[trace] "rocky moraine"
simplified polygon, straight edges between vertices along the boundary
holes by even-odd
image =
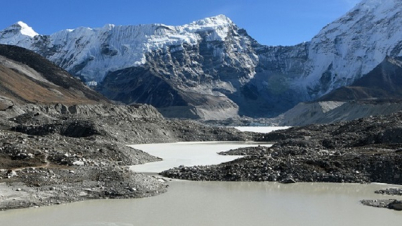
[[[135,173],[129,170],[127,166],[162,160],[144,152],[125,146],[134,143],[147,143],[201,140],[245,140],[250,138],[246,135],[233,129],[207,127],[194,122],[165,120],[154,108],[146,105],[128,106],[122,106],[106,104],[102,105],[82,105],[68,106],[58,104],[54,105],[25,105],[21,106],[11,105],[0,111],[0,210],[18,208],[43,206],[90,199],[109,198],[134,198],[152,196],[166,191],[167,185],[166,181],[159,177]]]
[[[257,141],[276,142],[271,148],[263,147],[244,148],[221,153],[227,155],[245,155],[245,157],[229,162],[212,166],[178,167],[162,172],[161,175],[173,178],[192,180],[221,181],[278,181],[284,183],[307,182],[367,183],[374,182],[393,184],[402,184],[402,112],[391,115],[365,118],[353,121],[326,125],[311,125],[303,127],[295,127],[287,130],[277,131],[267,134],[255,134],[253,139]],[[375,201],[365,200],[363,204],[380,207],[384,207],[401,210],[399,201],[391,200]],[[395,196],[401,193],[394,192]]]

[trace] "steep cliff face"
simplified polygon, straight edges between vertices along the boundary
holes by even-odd
[[[309,58],[304,75],[300,80],[307,89],[308,93],[311,98],[319,97],[332,90],[350,84],[372,70],[388,56],[396,57],[401,56],[402,44],[402,31],[399,26],[402,22],[402,2],[397,0],[364,0],[341,18],[323,28],[312,40],[308,50],[309,54]]]
[[[235,63],[242,67],[252,67],[256,58],[252,53],[240,54],[235,52],[247,49],[249,43],[238,34],[236,25],[227,17],[220,15],[177,27],[158,24],[131,26],[124,26],[106,25],[101,28],[89,28],[83,27],[71,30],[64,30],[48,36],[37,35],[35,32],[27,36],[23,31],[29,27],[21,21],[4,30],[0,34],[1,43],[12,44],[34,50],[74,74],[83,77],[88,81],[93,80],[100,83],[108,72],[141,65],[148,63],[148,57],[162,57],[162,61],[173,66],[181,66],[183,71],[200,61],[200,51],[206,51],[205,67],[218,67],[217,63],[228,65]],[[236,58],[236,62],[229,61]],[[181,65],[174,65],[174,63],[181,63]],[[186,59],[178,59],[182,56]]]
[[[301,125],[331,123],[342,121],[346,121],[378,115],[384,115],[394,113],[402,110],[402,58],[388,57],[371,71],[348,86],[344,86],[334,90],[318,99],[318,101],[306,103],[301,103],[272,120],[272,122],[282,125],[300,126]]]
[[[135,103],[148,103],[165,110],[171,107],[184,106],[188,109],[192,109],[196,119],[201,108],[224,113],[226,115],[212,114],[211,117],[232,117],[238,114],[238,106],[225,95],[235,92],[253,77],[258,59],[251,47],[252,40],[244,31],[237,28],[230,19],[222,15],[191,23],[187,25],[174,27],[160,24],[133,26],[121,26],[107,25],[100,29],[82,28],[62,31],[49,36],[27,36],[22,40],[6,36],[4,31],[0,35],[1,42],[15,44],[36,51],[72,73],[88,82],[92,85],[98,83],[97,89],[108,97],[128,104]]]
[[[362,77],[358,79],[350,85],[339,88],[320,98],[319,101],[326,101],[330,100],[341,101],[366,100],[380,99],[381,100],[398,100],[402,99],[402,58],[394,58],[388,57],[371,71]]]
[[[246,30],[238,28],[229,18],[222,15],[201,20],[182,26],[169,26],[161,24],[130,26],[107,25],[101,28],[79,28],[72,30],[64,30],[48,36],[38,35],[28,26],[20,22],[0,32],[0,42],[21,46],[35,51],[92,85],[96,85],[96,89],[111,99],[129,103],[148,103],[162,109],[165,115],[181,117],[202,118],[208,119],[233,117],[243,115],[255,117],[274,116],[287,110],[302,101],[317,99],[335,89],[352,83],[373,69],[388,56],[396,57],[401,55],[402,45],[402,31],[398,28],[402,21],[402,3],[396,0],[364,0],[343,17],[328,25],[309,42],[293,46],[265,46],[260,44],[247,34]]]

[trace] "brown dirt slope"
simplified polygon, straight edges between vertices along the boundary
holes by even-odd
[[[0,45],[0,107],[4,109],[13,102],[18,103],[35,103],[46,104],[59,103],[67,105],[108,102],[106,98],[86,86],[79,80],[75,78],[62,69],[58,67],[39,55],[31,51],[19,47],[6,45]]]

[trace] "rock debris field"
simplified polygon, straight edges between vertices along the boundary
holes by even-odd
[[[221,181],[276,181],[284,183],[310,182],[363,183],[377,182],[393,184],[402,184],[402,113],[397,113],[387,116],[379,116],[326,125],[313,125],[292,128],[267,134],[243,132],[230,128],[207,126],[191,121],[165,119],[152,107],[146,105],[128,106],[112,105],[108,104],[68,106],[58,104],[54,105],[42,105],[6,106],[0,113],[0,210],[59,204],[90,199],[115,198],[136,198],[156,195],[167,191],[168,183],[166,177],[190,180]],[[242,148],[221,153],[225,155],[244,155],[244,157],[233,161],[212,166],[178,167],[162,172],[163,177],[135,173],[129,170],[127,166],[161,160],[142,151],[128,147],[127,144],[172,142],[181,141],[247,141],[254,141],[275,143],[272,147],[260,147]],[[401,202],[396,199],[362,200],[363,205],[402,210]],[[402,190],[390,188],[379,192],[379,194],[401,196]]]
[[[287,130],[277,131],[267,134],[254,134],[254,141],[275,142],[272,147],[256,147],[233,150],[219,154],[232,155],[245,155],[245,157],[219,165],[187,167],[182,166],[165,171],[160,174],[166,177],[191,180],[222,181],[276,181],[284,183],[307,182],[365,183],[376,182],[402,185],[402,112],[386,116],[370,117],[363,119],[326,125],[311,125],[303,127],[294,127]],[[363,204],[367,205],[402,210],[400,201],[393,200],[363,200]],[[393,194],[400,196],[401,192]]]
[[[0,112],[0,210],[30,207],[37,207],[91,199],[114,198],[135,198],[151,196],[166,192],[168,184],[166,180],[158,176],[152,176],[136,173],[129,170],[127,166],[161,160],[142,151],[128,147],[127,144],[203,140],[207,141],[216,140],[247,140],[248,136],[236,130],[209,127],[193,122],[166,120],[152,107],[146,105],[130,106],[106,105],[89,105],[69,106],[57,105],[40,106],[36,105],[10,106]]]

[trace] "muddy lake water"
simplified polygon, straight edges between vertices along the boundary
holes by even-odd
[[[176,180],[171,180],[169,184],[168,192],[154,197],[138,199],[120,200],[94,200],[54,206],[6,211],[0,213],[0,226],[28,226],[101,226],[196,225],[279,225],[337,226],[376,225],[399,225],[402,219],[402,212],[363,206],[359,201],[363,199],[391,199],[399,197],[377,195],[373,192],[379,189],[391,187],[402,187],[397,185],[371,184],[302,183],[290,184],[283,184],[271,182],[199,182]],[[270,144],[241,143],[237,142],[191,142],[183,143],[135,145],[134,147],[145,151],[163,158],[163,162],[146,164],[132,167],[135,172],[156,173],[168,168],[181,165],[195,165],[216,164],[220,162],[229,161],[239,156],[220,156],[215,153],[239,147]]]

